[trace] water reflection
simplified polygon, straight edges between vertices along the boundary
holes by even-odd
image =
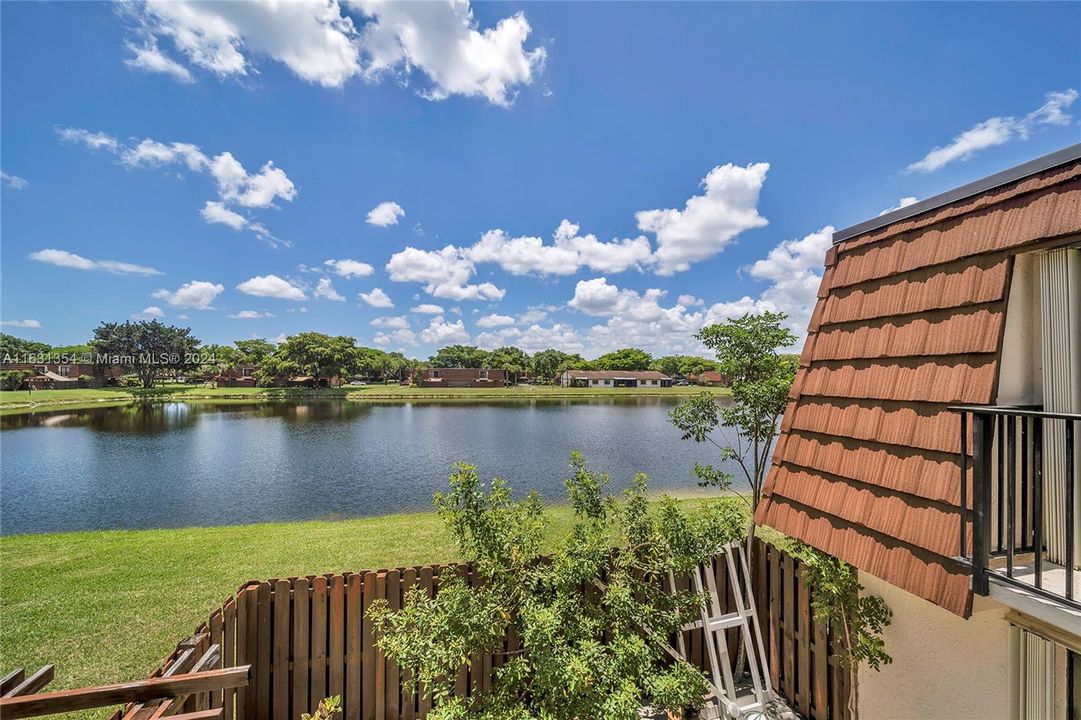
[[[476,463],[485,477],[503,476],[520,492],[534,488],[550,499],[562,499],[570,450],[582,450],[594,468],[611,474],[615,488],[624,487],[639,470],[651,476],[653,489],[682,492],[698,490],[690,473],[695,462],[716,462],[712,447],[683,442],[666,417],[675,400],[652,397],[495,401],[491,402],[421,401],[394,403],[334,401],[257,403],[153,403],[63,412],[8,416],[0,419],[0,476],[0,533],[17,533],[85,529],[163,527],[278,521],[336,516],[351,517],[430,508],[432,494],[445,486],[453,461]]]

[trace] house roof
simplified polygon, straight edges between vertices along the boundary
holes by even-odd
[[[631,371],[627,370],[605,371],[577,370],[567,370],[571,377],[577,379],[601,379],[622,380],[626,379],[643,380],[668,380],[672,378],[658,371],[646,370],[648,371]]]
[[[910,212],[847,234],[827,253],[824,273],[773,461],[756,514],[757,521],[812,544],[872,574],[964,617],[972,610],[967,572],[950,558],[959,555],[960,417],[946,409],[949,404],[989,404],[996,400],[998,371],[1013,255],[1081,232],[1081,160],[1075,152],[1071,161],[1007,176],[1009,183],[994,182],[977,194],[961,194],[950,202]]]
[[[717,371],[706,371],[696,376],[700,379],[711,382],[717,382],[722,381],[725,377],[723,374]]]

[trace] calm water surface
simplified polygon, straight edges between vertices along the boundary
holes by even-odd
[[[684,441],[666,417],[676,401],[665,398],[600,399],[591,400],[449,403],[372,404],[340,401],[257,404],[166,403],[4,417],[0,421],[0,529],[3,534],[115,528],[181,527],[336,517],[357,517],[431,508],[432,493],[444,488],[454,460],[476,464],[484,478],[505,477],[519,494],[534,488],[549,500],[562,500],[569,453],[576,449],[585,453],[591,467],[611,474],[613,488],[624,488],[637,471],[649,474],[651,490],[683,493],[699,491],[689,473],[695,462],[716,462],[713,446]]]

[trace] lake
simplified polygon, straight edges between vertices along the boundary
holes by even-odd
[[[534,488],[549,500],[562,501],[570,451],[582,450],[592,469],[609,473],[615,490],[626,487],[637,471],[651,476],[650,491],[684,495],[702,492],[690,474],[695,462],[714,463],[718,452],[710,445],[684,441],[666,418],[676,399],[646,397],[490,402],[413,402],[386,404],[340,401],[281,403],[165,403],[0,417],[0,531],[4,534],[101,529],[197,526],[369,516],[431,508],[432,493],[445,488],[452,463],[461,460],[477,465],[483,478],[505,477],[519,496]]]

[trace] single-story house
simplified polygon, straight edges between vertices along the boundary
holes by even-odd
[[[658,371],[630,371],[624,370],[608,371],[568,370],[561,374],[561,386],[566,387],[574,386],[579,387],[670,387],[672,383],[672,378]]]
[[[415,383],[421,387],[501,387],[506,384],[506,372],[501,369],[461,368],[430,368],[417,371],[414,376]]]

